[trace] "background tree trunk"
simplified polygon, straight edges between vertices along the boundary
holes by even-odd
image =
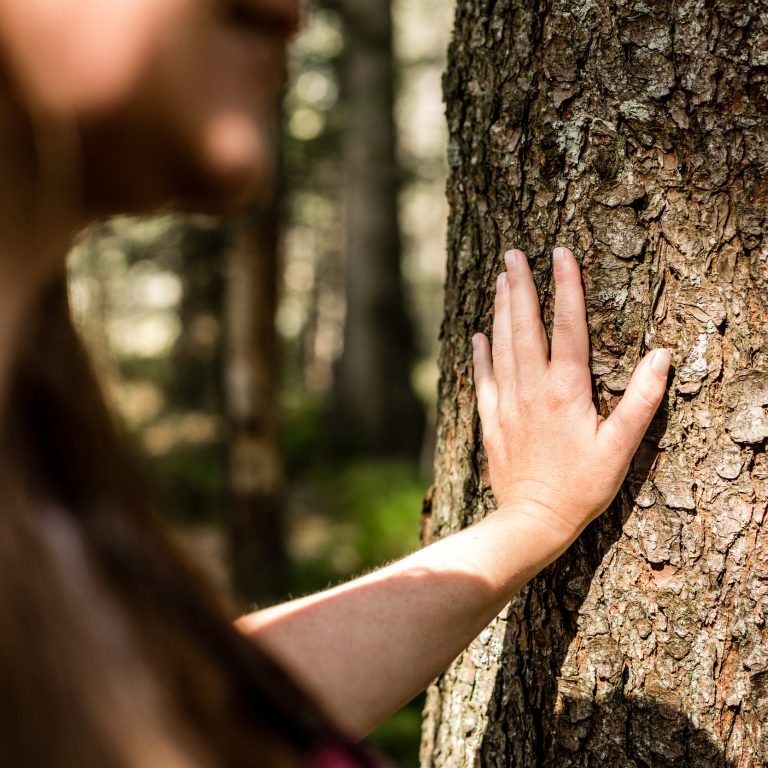
[[[410,375],[415,351],[414,332],[406,309],[401,267],[401,245],[398,212],[399,171],[396,154],[393,37],[390,0],[341,0],[338,4],[345,30],[345,50],[340,64],[344,118],[342,150],[344,168],[346,311],[343,353],[336,370],[332,427],[338,447],[377,453],[404,453],[417,457],[422,438],[424,415],[411,386]]]
[[[217,319],[221,317],[225,288],[225,281],[221,264],[229,247],[230,234],[225,227],[190,217],[179,227],[179,254],[177,272],[182,284],[182,297],[179,309],[180,334],[172,350],[173,370],[167,394],[177,408],[219,413],[222,409],[222,388],[219,374],[222,354],[220,345],[216,343]]]
[[[227,288],[227,318],[228,344],[225,374],[227,398],[229,463],[228,535],[234,589],[243,600],[265,606],[284,598],[288,585],[288,567],[285,530],[285,485],[279,441],[279,361],[275,322],[277,302],[280,195],[275,191],[266,202],[257,206],[234,227],[234,242],[230,254]]]
[[[422,749],[423,766],[759,766],[768,762],[768,541],[763,524],[768,488],[765,442],[768,435],[768,242],[764,235],[768,187],[768,3],[730,0],[568,1],[470,0],[459,4],[445,87],[451,140],[449,263],[442,351],[436,482],[427,528],[438,538],[483,516],[492,506],[471,382],[470,333],[490,327],[493,285],[507,247],[520,246],[529,252],[547,318],[552,314],[550,251],[556,243],[571,245],[581,260],[587,295],[597,402],[605,414],[613,408],[640,356],[652,346],[669,346],[676,365],[667,403],[648,434],[617,502],[558,563],[529,585],[429,691]]]

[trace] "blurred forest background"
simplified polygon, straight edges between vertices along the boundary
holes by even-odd
[[[421,501],[430,483],[436,388],[436,347],[442,307],[445,227],[445,133],[440,83],[453,13],[452,0],[317,0],[306,7],[303,28],[291,47],[290,84],[275,123],[281,170],[271,191],[245,214],[225,219],[169,214],[147,219],[115,219],[85,234],[72,255],[70,287],[73,308],[100,374],[164,514],[221,585],[244,607],[266,605],[323,588],[417,548]],[[417,701],[373,734],[372,741],[399,766],[417,766],[421,703]]]

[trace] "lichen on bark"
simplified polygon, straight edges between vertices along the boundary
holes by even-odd
[[[606,415],[615,406],[639,357],[648,349],[662,345],[672,349],[675,368],[667,400],[644,442],[616,503],[560,561],[531,583],[429,690],[421,755],[423,766],[758,766],[768,763],[768,540],[763,525],[768,489],[768,240],[765,236],[768,193],[768,2],[727,0],[549,0],[468,0],[459,4],[445,87],[450,138],[448,275],[442,345],[436,481],[428,530],[437,538],[465,526],[493,509],[471,381],[470,340],[473,331],[490,329],[493,287],[506,248],[520,246],[529,253],[547,321],[552,311],[551,247],[570,244],[580,260],[587,296],[596,402]]]

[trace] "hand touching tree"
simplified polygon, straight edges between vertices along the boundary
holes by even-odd
[[[524,254],[516,250],[507,254],[507,272],[498,279],[492,347],[482,334],[474,338],[474,364],[478,403],[498,510],[479,523],[446,538],[376,572],[322,593],[243,618],[238,625],[276,655],[307,687],[346,730],[355,735],[363,735],[440,674],[527,581],[566,550],[586,524],[607,507],[619,487],[635,451],[663,395],[671,356],[664,350],[653,351],[639,365],[620,405],[606,421],[598,415],[592,402],[589,366],[589,343],[579,269],[571,252],[559,248],[555,253],[556,302],[552,349],[549,355],[534,284]]]
[[[642,438],[664,394],[671,354],[663,349],[653,350],[641,361],[620,404],[606,421],[598,414],[593,403],[589,364],[589,339],[579,267],[571,251],[558,247],[552,255],[556,288],[551,352],[542,321],[536,290],[525,254],[516,249],[505,254],[507,272],[498,276],[492,346],[482,333],[473,338],[476,393],[493,489],[499,508],[525,510],[556,534],[571,542],[590,521],[603,512],[617,493]]]

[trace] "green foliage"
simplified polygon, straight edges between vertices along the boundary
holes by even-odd
[[[220,524],[222,512],[225,483],[225,466],[222,446],[211,442],[177,447],[173,450],[144,460],[146,474],[161,504],[164,516],[175,524]]]
[[[355,460],[344,464],[320,465],[311,470],[300,482],[297,493],[309,511],[295,521],[295,587],[298,592],[309,592],[333,582],[343,580],[397,558],[418,547],[419,516],[425,488],[415,467],[400,461]]]
[[[401,461],[359,460],[349,462],[317,465],[296,481],[293,508],[299,513],[293,524],[292,550],[295,592],[301,594],[310,593],[398,558],[418,547],[419,518],[425,485],[414,466]],[[401,768],[417,768],[423,697],[419,697],[391,718],[372,734],[369,741]],[[302,431],[300,438],[310,443],[311,423],[318,423],[309,410],[293,423]]]
[[[300,390],[296,386],[288,387],[284,385],[282,414],[282,425],[280,434],[281,454],[288,476],[301,476],[303,470],[311,465],[320,448],[324,427],[327,421],[327,406],[325,397]]]
[[[425,485],[415,466],[402,461],[361,459],[333,462],[318,460],[323,454],[324,428],[327,424],[327,410],[323,400],[305,396],[286,397],[283,424],[283,454],[290,472],[291,552],[294,594],[312,593],[398,558],[418,547],[419,520]],[[369,737],[370,743],[400,768],[417,768],[423,700],[422,695],[386,722]]]
[[[369,736],[368,742],[388,756],[398,768],[418,768],[419,764],[418,754],[424,699],[424,694],[420,696],[393,716]]]
[[[397,556],[418,546],[418,523],[424,489],[413,467],[399,462],[355,462],[324,478],[330,495],[335,497],[344,510],[348,510],[358,522],[355,544],[364,563],[374,565]]]

